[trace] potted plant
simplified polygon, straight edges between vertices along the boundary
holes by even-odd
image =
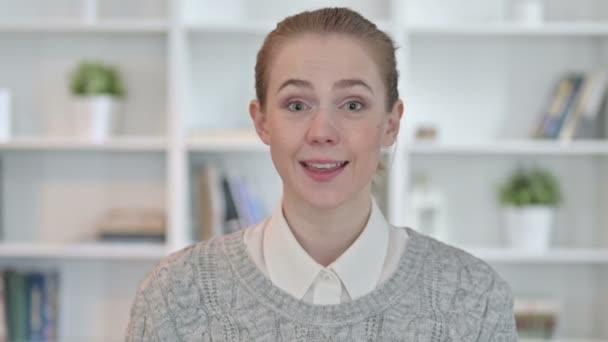
[[[84,61],[79,64],[72,74],[70,83],[71,91],[74,96],[73,130],[76,136],[96,140],[104,140],[114,133],[118,113],[119,101],[125,94],[124,87],[118,70],[114,67],[99,62],[91,61]]]
[[[504,221],[511,246],[522,249],[540,251],[547,249],[549,245],[556,207],[560,204],[562,197],[559,185],[554,176],[548,171],[537,167],[528,170],[520,168],[515,172],[499,187],[499,201],[503,207]]]

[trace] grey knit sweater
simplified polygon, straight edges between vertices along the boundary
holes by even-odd
[[[367,295],[350,302],[325,306],[308,304],[294,298],[273,285],[256,266],[247,253],[241,232],[199,243],[167,257],[143,280],[133,305],[126,341],[207,341],[211,342],[256,341],[391,341],[442,342],[473,341],[512,342],[517,340],[513,311],[513,300],[510,288],[486,263],[462,251],[437,241],[408,228],[409,239],[407,247],[394,274],[384,283]]]

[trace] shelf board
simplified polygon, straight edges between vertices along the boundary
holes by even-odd
[[[231,22],[224,21],[220,22],[197,22],[187,23],[186,27],[189,32],[196,33],[226,33],[249,34],[264,34],[268,33],[274,29],[276,25],[276,22],[268,21],[239,21]]]
[[[168,31],[168,23],[164,20],[140,19],[136,20],[118,19],[108,19],[95,22],[90,22],[75,20],[52,20],[8,21],[0,22],[0,32],[13,32],[36,33],[45,32],[84,33],[88,32],[109,33],[163,33]]]
[[[469,247],[460,247],[460,248],[477,257],[488,262],[503,263],[528,263],[551,264],[608,264],[608,249],[588,248],[590,249],[576,248],[553,248],[543,252],[531,252],[510,248]]]
[[[188,31],[194,33],[223,33],[246,34],[266,34],[271,32],[276,27],[277,23],[276,21],[236,21],[232,22],[226,21],[219,21],[217,22],[190,22],[185,25]],[[381,30],[390,31],[391,25],[389,21],[375,21],[375,22]]]
[[[408,29],[409,33],[416,35],[454,35],[477,36],[494,36],[498,35],[511,36],[601,36],[608,35],[608,24],[601,22],[549,22],[536,25],[530,25],[508,22],[497,22],[493,23],[476,23],[472,24],[462,23],[432,24],[413,24]]]
[[[607,340],[591,339],[571,339],[567,338],[555,339],[531,339],[523,338],[525,339],[520,339],[520,342],[604,342]]]
[[[6,242],[0,244],[0,258],[31,258],[36,259],[43,258],[66,259],[94,259],[105,260],[109,259],[128,260],[154,260],[162,258],[168,254],[168,250],[166,246],[161,244],[141,243],[97,243],[63,244],[29,243]]]
[[[0,141],[0,151],[87,151],[127,152],[165,152],[166,148],[166,142],[163,138],[145,137],[137,137],[113,138],[107,141],[101,142],[86,141],[73,138],[43,137],[39,138],[35,137],[25,137],[12,139],[8,141]]]
[[[198,134],[190,138],[188,145],[189,151],[194,152],[268,152],[269,148],[260,140],[255,131],[244,130],[242,131],[233,131],[217,132]]]
[[[546,140],[510,140],[506,141],[497,141],[485,143],[451,143],[429,142],[414,142],[405,148],[408,152],[414,155],[444,155],[448,154],[465,155],[560,155],[566,156],[569,155],[577,156],[576,155],[588,156],[599,155],[608,155],[608,141],[596,140],[583,140],[579,141],[565,142]]]

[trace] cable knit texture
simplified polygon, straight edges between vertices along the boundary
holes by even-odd
[[[515,342],[517,338],[513,310],[513,299],[509,285],[486,263],[463,251],[445,244],[407,228],[410,239],[396,271],[389,279],[369,294],[350,302],[333,305],[311,305],[298,300],[279,289],[258,269],[247,253],[242,231],[196,244],[165,258],[143,280],[134,302],[126,338],[127,342],[144,341],[206,341],[210,342],[287,341],[382,341],[451,342],[470,341]]]

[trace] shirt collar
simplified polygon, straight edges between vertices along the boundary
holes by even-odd
[[[296,239],[288,225],[282,210],[282,206],[280,204],[275,210],[269,221],[263,237],[263,252],[265,264],[270,278],[276,285],[297,298],[302,299],[320,272],[324,267],[312,259],[302,247]],[[389,235],[389,226],[372,196],[371,212],[367,223],[360,235],[350,247],[335,261],[326,268],[334,270],[341,280],[351,299],[355,299],[374,290],[379,280],[386,257]]]

